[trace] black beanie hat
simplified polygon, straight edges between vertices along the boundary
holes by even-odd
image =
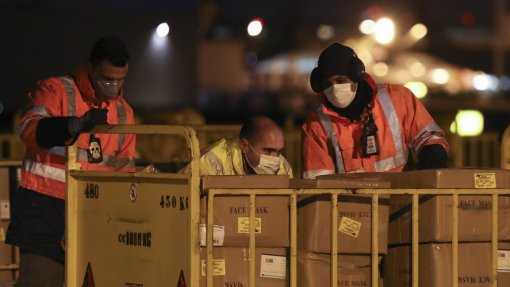
[[[341,75],[350,76],[350,71],[352,60],[356,56],[353,50],[349,47],[342,44],[338,42],[334,42],[323,51],[320,55],[318,61],[318,65],[319,75],[321,79],[329,78],[334,75]]]

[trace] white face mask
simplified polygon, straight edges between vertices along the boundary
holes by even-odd
[[[263,174],[270,175],[275,175],[278,171],[280,167],[280,158],[278,157],[261,154],[260,155],[254,150],[252,146],[248,142],[248,144],[254,153],[260,156],[259,164],[255,167],[251,164],[246,155],[245,156],[247,161],[250,166],[255,172],[256,174],[263,175]]]
[[[348,106],[353,100],[355,96],[356,92],[351,90],[351,83],[346,83],[344,84],[335,84],[323,91],[327,98],[330,103],[336,107],[340,108],[344,108]]]

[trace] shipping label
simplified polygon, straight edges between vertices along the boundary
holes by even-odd
[[[510,250],[498,250],[498,264],[497,266],[498,272],[510,272]]]
[[[223,276],[226,274],[225,265],[225,260],[223,259],[213,259],[212,266],[213,264],[213,276]],[[202,260],[201,262],[202,270],[202,276],[206,276],[206,272],[207,268],[206,260]]]
[[[496,177],[495,173],[474,173],[474,182],[475,188],[497,188],[496,183]]]
[[[225,235],[225,231],[224,226],[218,225],[213,225],[213,246],[223,246],[224,239]],[[206,246],[207,238],[207,224],[200,224],[200,245],[202,246]]]
[[[249,219],[251,218],[247,217],[238,217],[238,233],[249,233],[250,224]],[[261,219],[260,217],[256,217],[255,220],[255,233],[260,234],[262,233]]]
[[[261,257],[260,278],[261,277],[280,279],[286,279],[286,256],[270,255],[262,254]]]
[[[10,204],[9,200],[0,200],[0,220],[9,220],[10,218]]]
[[[338,231],[353,237],[357,238],[361,229],[361,222],[355,220],[344,216],[345,217],[342,217],[340,222]]]

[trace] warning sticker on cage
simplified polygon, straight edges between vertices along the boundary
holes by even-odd
[[[358,238],[361,227],[361,222],[355,220],[344,216],[341,220],[340,222],[338,231],[353,237]]]
[[[3,220],[9,220],[10,218],[10,204],[9,200],[0,200],[0,219]]]
[[[496,188],[496,177],[495,173],[475,173],[474,176],[474,182],[475,188]]]
[[[238,233],[249,233],[250,224],[249,219],[249,217],[238,217]],[[262,233],[261,228],[262,230],[261,223],[261,218],[257,217],[256,219],[255,217],[255,233],[261,234]]]
[[[213,272],[213,276],[223,276],[226,274],[225,265],[225,260],[223,259],[214,259],[212,262]],[[206,272],[207,268],[206,260],[202,260],[201,263],[202,269],[202,273],[201,271],[202,276],[206,276]]]
[[[225,230],[224,226],[218,225],[213,225],[213,246],[223,246],[224,239],[225,235]],[[200,235],[199,233],[200,239],[200,245],[202,246],[206,246],[207,238],[207,225],[205,224],[200,224]]]
[[[510,250],[498,250],[498,262],[497,266],[498,272],[510,272]]]
[[[261,277],[280,279],[286,279],[286,256],[270,255],[262,254],[261,257],[260,278]]]

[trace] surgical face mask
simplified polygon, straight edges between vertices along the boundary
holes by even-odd
[[[345,83],[343,84],[334,84],[323,92],[325,94],[329,102],[336,107],[340,108],[344,108],[348,106],[354,99],[356,92],[351,90],[351,83]]]
[[[99,97],[107,99],[112,99],[116,98],[119,94],[124,81],[123,79],[119,80],[97,80],[96,83],[95,87],[95,91]]]
[[[263,174],[270,175],[275,175],[278,171],[280,167],[280,159],[279,157],[264,155],[266,154],[258,154],[249,143],[248,144],[254,153],[258,155],[260,157],[259,164],[255,167],[251,164],[246,155],[245,156],[247,161],[250,166],[255,172],[256,174],[263,175]]]

